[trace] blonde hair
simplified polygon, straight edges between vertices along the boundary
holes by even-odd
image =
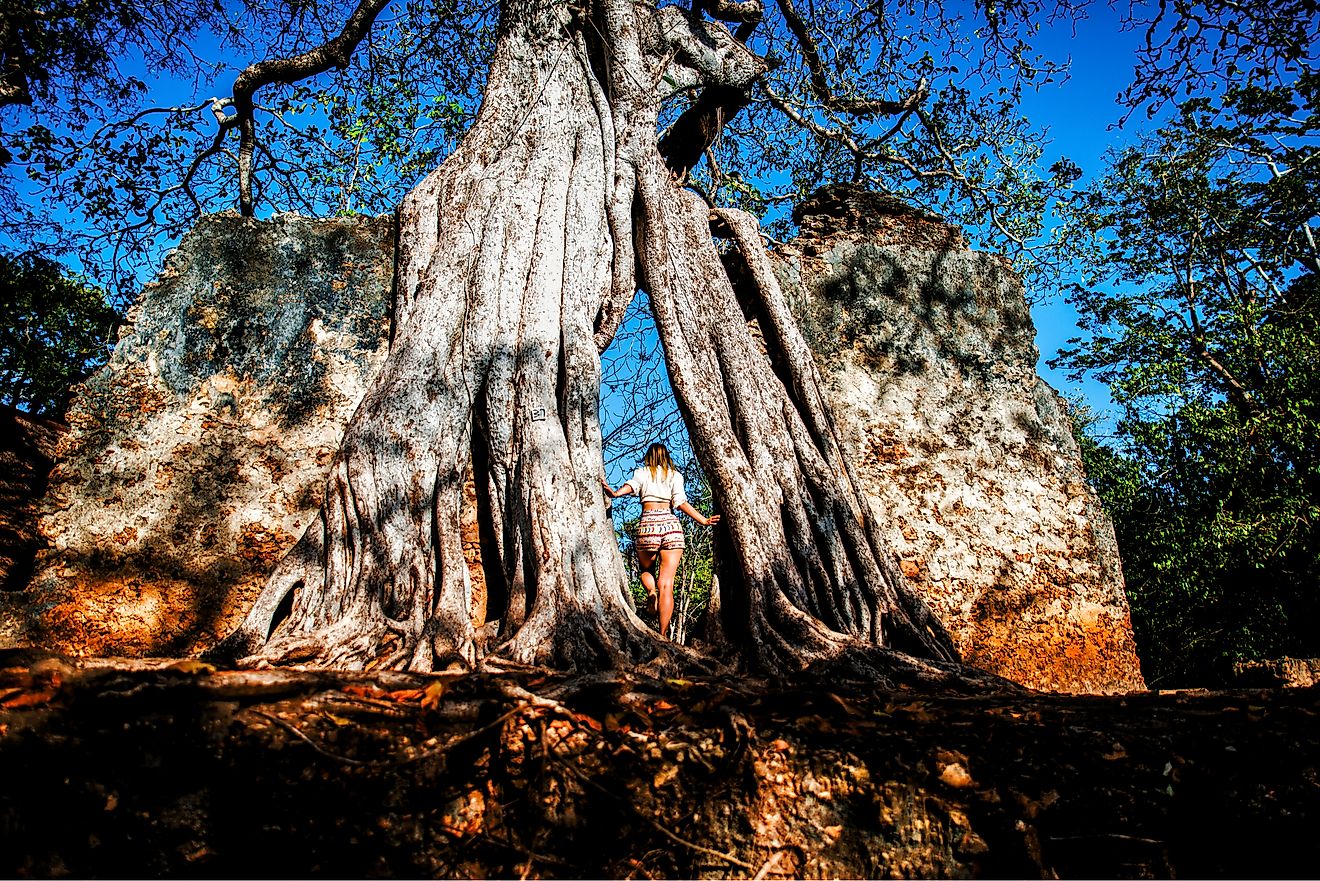
[[[643,463],[649,470],[653,479],[658,480],[664,479],[668,474],[677,471],[666,447],[659,442],[650,444],[643,458]]]

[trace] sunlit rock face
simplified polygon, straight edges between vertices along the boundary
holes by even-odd
[[[86,654],[183,654],[208,645],[235,625],[267,573],[316,514],[329,465],[338,447],[344,425],[384,355],[388,331],[394,235],[390,217],[313,220],[287,215],[260,222],[227,214],[205,217],[171,254],[158,278],[143,289],[108,366],[84,383],[68,415],[71,430],[61,443],[40,526],[49,544],[27,588],[0,596],[0,644],[29,644]]]
[[[1037,375],[1034,330],[1020,281],[1003,258],[970,250],[961,231],[898,201],[837,185],[820,191],[795,212],[802,234],[779,253],[779,273],[826,380],[847,455],[852,458],[876,516],[886,525],[905,572],[951,630],[966,661],[1036,689],[1104,693],[1143,688],[1113,531],[1086,479],[1060,396]]]

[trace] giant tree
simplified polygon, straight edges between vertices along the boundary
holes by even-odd
[[[501,4],[479,106],[445,162],[414,186],[400,204],[395,306],[389,358],[350,423],[330,474],[322,512],[275,572],[246,620],[216,654],[418,669],[476,661],[483,649],[470,620],[468,575],[459,540],[460,490],[466,471],[475,472],[488,581],[500,596],[500,629],[487,651],[506,660],[583,668],[646,661],[679,664],[697,661],[642,626],[625,598],[623,570],[600,490],[599,359],[633,297],[644,291],[660,333],[674,394],[724,519],[721,553],[725,640],[748,665],[774,673],[832,662],[885,671],[936,671],[891,649],[939,661],[955,658],[950,638],[899,573],[837,441],[813,362],[780,290],[754,214],[767,197],[745,177],[781,157],[792,176],[790,193],[838,178],[945,200],[1009,241],[1023,242],[1036,229],[1046,190],[1029,176],[1040,147],[1012,108],[1024,83],[1053,74],[1021,42],[1036,4],[987,4],[971,74],[919,43],[914,32],[961,46],[972,21],[932,2],[797,9],[791,1],[695,2],[690,8],[617,0],[510,0]],[[280,106],[258,106],[257,92],[348,69],[379,23],[389,0],[360,0],[335,27],[244,67],[228,96],[188,107],[155,108],[175,121],[199,110],[215,114],[215,138],[168,183],[136,192],[137,230],[168,211],[199,207],[206,163],[232,162],[239,208],[254,215],[265,197],[260,180],[298,179],[257,131],[261,113],[281,123]],[[53,189],[81,142],[43,135],[28,143],[30,163],[54,155]],[[474,21],[435,3],[439,31]],[[978,94],[971,79],[1006,74],[998,93]],[[768,354],[747,329],[756,320]]]
[[[927,656],[953,658],[948,637],[896,572],[841,456],[810,358],[771,271],[754,219],[738,210],[717,210],[753,271],[746,298],[766,321],[784,368],[779,375],[757,348],[711,233],[712,209],[683,186],[659,145],[660,82],[698,82],[713,95],[745,95],[767,66],[718,21],[675,7],[653,8],[615,1],[579,9],[559,2],[505,3],[481,111],[456,152],[405,199],[401,209],[395,329],[387,363],[350,424],[332,472],[322,515],[279,567],[233,644],[279,657],[312,649],[327,664],[429,667],[453,659],[476,660],[468,578],[459,535],[460,482],[471,461],[495,542],[485,552],[505,599],[497,653],[514,661],[577,667],[646,660],[664,648],[638,621],[625,598],[622,566],[600,490],[599,357],[638,286],[650,296],[675,390],[728,527],[741,583],[733,590],[744,626],[735,637],[763,669],[796,669],[859,645],[897,645]],[[295,591],[289,618],[268,642],[277,608]],[[692,104],[691,117],[721,113],[724,98]]]

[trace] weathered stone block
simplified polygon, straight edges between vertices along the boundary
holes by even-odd
[[[826,379],[846,450],[856,465],[875,514],[887,524],[903,570],[934,606],[969,662],[1034,688],[1104,693],[1143,688],[1113,530],[1084,478],[1080,456],[1059,396],[1037,374],[1034,329],[1020,280],[1003,258],[970,250],[962,232],[901,202],[842,185],[822,190],[796,212],[802,234],[780,253],[779,273]]]
[[[51,547],[42,553],[28,589],[0,598],[0,644],[32,644],[84,654],[184,654],[209,644],[233,626],[271,567],[316,515],[328,466],[338,448],[344,425],[383,357],[388,333],[394,234],[390,217],[313,220],[285,214],[260,223],[231,213],[206,217],[186,236],[133,308],[110,363],[84,383],[68,416],[71,430],[62,442],[40,526]]]
[[[1320,684],[1320,658],[1301,658],[1284,657],[1270,660],[1240,662],[1234,665],[1234,685],[1254,688],[1277,687],[1304,688]]]

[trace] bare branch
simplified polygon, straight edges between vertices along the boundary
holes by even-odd
[[[920,86],[906,97],[900,100],[847,98],[836,95],[829,83],[817,44],[807,25],[790,0],[775,0],[801,51],[809,72],[812,92],[825,107],[831,110],[861,117],[896,114],[909,112],[925,100],[929,91]]]

